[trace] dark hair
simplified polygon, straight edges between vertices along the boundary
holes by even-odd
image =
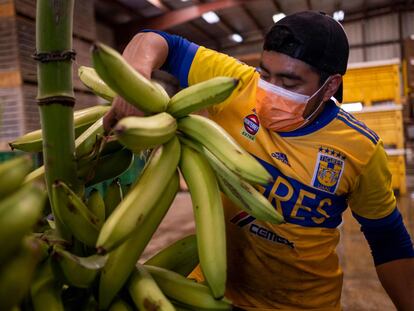
[[[291,56],[296,54],[296,51],[300,50],[302,42],[295,38],[289,29],[285,27],[281,26],[276,27],[274,25],[266,35],[263,46],[263,50],[267,51],[271,51],[278,52],[282,49],[284,54]],[[319,81],[319,85],[322,86],[330,75],[329,73],[322,71],[312,65],[308,64],[314,72],[318,74],[320,78]]]

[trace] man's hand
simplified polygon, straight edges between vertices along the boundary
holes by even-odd
[[[119,120],[125,117],[130,116],[143,116],[144,113],[132,105],[127,102],[122,98],[118,96],[114,100],[112,104],[112,108],[107,112],[103,119],[103,124],[105,132],[109,133]]]
[[[129,64],[146,78],[151,80],[151,74],[154,69],[160,68],[167,58],[168,54],[168,45],[163,37],[155,33],[147,32],[149,33],[140,33],[134,36],[132,40],[127,45],[122,55]],[[105,115],[103,122],[105,132],[108,133],[116,124],[121,118],[128,116],[142,116],[144,113],[118,96],[118,97],[114,99],[111,110]]]

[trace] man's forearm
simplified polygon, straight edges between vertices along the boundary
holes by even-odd
[[[414,258],[407,259],[399,259],[379,265],[376,268],[378,276],[384,288],[399,311],[410,311],[414,310]]]
[[[148,78],[150,78],[152,71],[161,67],[166,61],[168,54],[168,44],[162,36],[152,32],[144,32],[136,35],[134,37],[128,44],[123,52],[123,56],[135,69]]]

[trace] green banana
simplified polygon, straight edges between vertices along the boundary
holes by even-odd
[[[80,288],[89,288],[92,283],[97,276],[99,271],[102,269],[106,262],[108,256],[92,255],[88,257],[79,257],[69,252],[58,246],[54,246],[52,254],[52,266],[56,275],[60,276],[63,283]]]
[[[216,104],[222,102],[229,97],[238,84],[238,80],[230,77],[216,77],[209,80],[201,82],[183,89],[171,98],[166,111],[176,118],[184,117],[189,114]]]
[[[196,235],[190,235],[186,237],[179,240],[168,246],[149,259],[143,264],[150,265],[164,268],[178,273],[184,276],[186,276],[191,273],[198,264],[199,260],[197,249],[197,242]]]
[[[41,311],[45,310],[56,311],[63,311],[64,309],[61,297],[61,287],[55,278],[51,266],[50,259],[41,264],[35,275],[32,283],[30,289],[30,294],[33,307],[33,311]]]
[[[74,121],[75,137],[78,137],[98,119],[102,117],[105,113],[109,111],[110,106],[105,105],[98,105],[91,107],[87,108],[74,112]],[[28,152],[42,152],[42,148],[43,140],[42,133],[41,129],[39,129],[28,133],[24,135],[19,137],[15,141],[8,143],[12,149],[16,149]]]
[[[94,122],[91,126],[78,137],[75,141],[76,159],[80,159],[92,153],[92,152],[96,147],[96,145],[100,143],[104,133],[103,122],[103,118],[100,118]]]
[[[52,197],[56,204],[54,204],[58,218],[65,224],[65,227],[69,229],[75,238],[89,246],[94,246],[98,237],[100,226],[99,228],[100,221],[88,208],[78,196],[62,181],[55,181],[52,186]]]
[[[151,208],[150,212],[139,226],[135,228],[130,238],[113,251],[109,253],[109,257],[107,263],[103,269],[101,274],[99,288],[99,303],[100,307],[105,309],[125,283],[133,270],[138,260],[169,208],[179,188],[179,176],[177,171],[172,177],[159,199]]]
[[[198,310],[232,310],[231,302],[224,298],[222,299],[216,299],[212,296],[208,287],[204,285],[188,279],[177,273],[158,267],[145,265],[145,268],[151,275],[165,295],[170,298],[189,306],[193,309]]]
[[[102,118],[100,118],[81,134],[75,141],[75,150],[77,155],[79,172],[81,176],[92,174],[91,163],[98,160],[98,156],[103,157],[112,154],[114,154],[124,148],[123,147],[114,136],[103,136],[103,131]],[[24,183],[43,180],[45,171],[44,166],[40,166],[25,177]],[[127,151],[117,155],[119,156],[131,153],[127,152]],[[107,168],[103,168],[99,171],[105,172]],[[119,168],[118,164],[115,168]],[[106,160],[110,159],[111,158],[106,158]]]
[[[89,67],[85,66],[80,66],[78,70],[78,75],[83,84],[87,87],[98,96],[103,98],[111,102],[117,94],[99,77],[94,68]]]
[[[18,189],[20,185],[24,182],[25,176],[31,171],[32,167],[32,162],[30,158],[24,156],[20,156],[2,163],[0,165],[0,200],[7,196],[9,194]]]
[[[218,299],[224,296],[227,266],[226,260],[226,243],[224,215],[220,193],[216,178],[214,172],[203,155],[192,149],[186,146],[182,146],[180,165],[180,170],[188,186],[191,197],[196,227],[198,252],[201,268],[214,297]]]
[[[115,178],[108,186],[104,197],[105,209],[105,217],[106,219],[111,215],[113,211],[123,199],[123,193],[119,178]]]
[[[102,228],[96,245],[99,251],[107,252],[115,248],[128,238],[137,226],[141,224],[158,198],[163,195],[162,192],[166,187],[170,179],[174,173],[178,164],[180,155],[180,144],[177,137],[175,137],[154,151],[138,180],[128,194],[120,204],[107,219]]]
[[[87,163],[82,163],[84,164],[77,169],[79,169],[78,173],[80,178],[85,182],[85,186],[88,187],[97,184],[106,180],[115,178],[119,176],[123,173],[130,168],[134,160],[134,154],[128,149],[125,148],[115,152],[98,158],[95,164]]]
[[[272,181],[272,177],[258,161],[241,147],[225,130],[213,121],[201,116],[195,115],[190,115],[177,120],[178,128],[182,133],[205,146],[212,153],[231,170],[243,178],[252,183],[259,184],[266,184]]]
[[[20,303],[26,293],[29,290],[33,275],[40,258],[40,247],[38,243],[35,239],[27,238],[24,239],[21,247],[16,256],[3,263],[0,267],[0,310],[8,310]]]
[[[94,215],[98,218],[100,222],[99,226],[103,225],[103,224],[105,220],[105,205],[104,200],[100,193],[97,189],[92,189],[89,195],[88,201],[87,204],[88,207]]]
[[[0,261],[1,261],[8,257],[20,247],[21,242],[25,235],[31,232],[34,226],[40,218],[42,213],[46,197],[45,192],[33,185],[26,185],[0,202],[0,246],[1,244]]]
[[[109,311],[132,311],[134,310],[128,303],[123,300],[119,299],[118,299],[112,303],[108,310]]]
[[[114,128],[114,132],[117,137],[119,142],[135,153],[138,153],[143,150],[152,148],[165,143],[173,137],[174,138],[177,127],[176,121],[172,116],[165,112],[162,112],[151,116],[141,117],[132,116],[124,118],[119,121]]]
[[[256,218],[261,220],[276,224],[284,223],[284,218],[276,210],[266,198],[252,186],[231,171],[206,148],[200,144],[180,136],[180,141],[186,145],[196,150],[204,155],[214,170],[220,187],[229,199],[240,208]]]
[[[92,54],[93,64],[96,71],[99,75],[108,85],[113,90],[131,104],[143,111],[150,113],[155,113],[165,111],[169,100],[168,95],[164,92],[160,92],[159,87],[154,84],[143,76],[129,64],[126,61],[117,51],[103,44],[94,44]]]
[[[153,311],[151,310],[170,311],[174,311],[175,309],[168,299],[164,295],[154,280],[151,276],[145,269],[142,265],[138,264],[135,271],[131,275],[128,285],[128,290],[131,297],[135,303],[136,307],[140,310]]]

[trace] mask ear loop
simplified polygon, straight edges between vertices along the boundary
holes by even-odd
[[[292,131],[302,128],[307,125],[312,118],[319,110],[323,103],[323,101],[321,101],[317,108],[307,117],[305,118],[306,122],[300,125],[294,129]],[[307,103],[306,104],[315,96],[331,81],[331,77],[328,77],[328,78],[322,86],[309,98]]]
[[[311,99],[315,97],[322,89],[332,81],[331,77],[328,77],[328,78],[322,86],[311,96],[306,104],[308,104]],[[322,101],[321,101],[317,108],[307,117],[306,116],[306,120],[308,120],[310,119],[317,113],[324,102]]]

